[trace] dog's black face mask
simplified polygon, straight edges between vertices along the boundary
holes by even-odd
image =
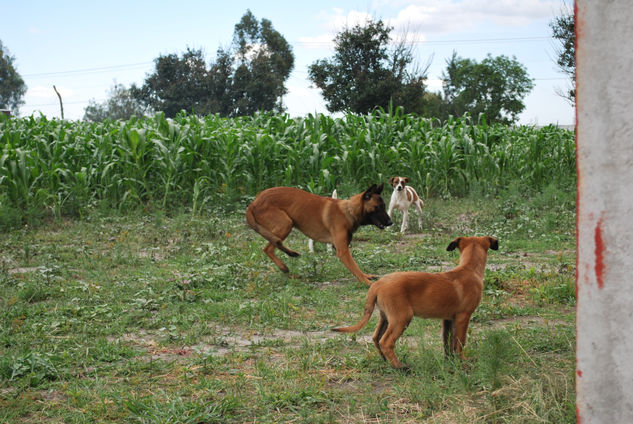
[[[385,203],[380,195],[383,188],[383,183],[380,186],[372,185],[368,190],[363,193],[363,205],[364,215],[360,225],[374,225],[381,229],[394,224],[387,213]]]

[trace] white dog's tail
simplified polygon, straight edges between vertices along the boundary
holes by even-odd
[[[355,332],[361,329],[366,326],[370,319],[376,304],[377,296],[375,288],[374,290],[375,285],[372,285],[368,292],[365,306],[364,313],[359,322],[353,326],[347,327],[333,328],[332,331],[348,333]]]

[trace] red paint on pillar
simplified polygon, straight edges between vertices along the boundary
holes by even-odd
[[[594,237],[595,241],[595,273],[599,289],[603,289],[604,283],[603,279],[605,268],[604,261],[604,257],[605,247],[602,234],[602,219],[600,219],[596,225]]]

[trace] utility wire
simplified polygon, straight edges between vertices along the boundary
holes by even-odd
[[[126,68],[133,69],[143,67],[155,62],[153,61],[135,63],[100,67],[61,71],[39,73],[27,74],[22,75],[22,77],[33,78],[45,77],[58,75],[58,76],[79,74],[86,73],[95,73],[126,69]],[[433,45],[457,43],[475,44],[479,44],[503,42],[522,42],[539,41],[553,39],[549,36],[536,36],[532,37],[519,37],[499,38],[477,39],[440,40],[430,41],[411,41],[412,44],[416,44]],[[319,41],[296,41],[291,44],[298,45],[321,46],[326,47],[332,45],[332,43]]]
[[[445,40],[435,40],[431,41],[425,40],[412,40],[408,43],[415,44],[433,45],[452,44],[481,44],[507,42],[526,42],[550,40],[553,38],[549,36],[536,36],[532,37],[524,37],[502,38],[476,39],[467,39]],[[332,43],[320,41],[299,41],[294,44],[300,44],[314,46],[322,46],[324,47],[332,45]]]
[[[119,70],[129,68],[135,68],[148,65],[154,62],[145,62],[130,64],[108,66],[106,67],[89,68],[73,70],[52,72],[41,73],[29,74],[22,75],[22,77],[27,77],[31,78],[52,76],[57,75],[65,75],[85,73],[90,73],[103,72],[115,70]]]

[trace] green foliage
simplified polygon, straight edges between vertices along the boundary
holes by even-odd
[[[214,114],[231,117],[251,115],[259,111],[269,111],[282,112],[284,108],[281,102],[282,97],[287,91],[285,84],[294,65],[294,57],[291,47],[280,33],[275,30],[269,20],[263,19],[259,23],[249,9],[235,26],[232,45],[228,49],[218,48],[216,60],[208,68],[202,51],[189,49],[179,58],[177,54],[162,55],[155,59],[155,71],[147,77],[141,88],[133,84],[130,90],[133,97],[155,111],[161,111],[168,117],[172,118],[182,111],[193,113],[200,116]]]
[[[467,112],[474,116],[484,114],[489,121],[511,124],[517,121],[519,115],[524,109],[523,99],[530,92],[534,85],[525,68],[514,58],[510,59],[502,55],[494,58],[490,56],[478,63],[471,59],[459,58],[454,51],[452,58],[447,61],[447,68],[442,77],[445,100],[445,106],[448,110],[448,115],[461,116]]]
[[[93,99],[85,109],[84,120],[95,122],[101,122],[107,119],[116,120],[129,120],[132,116],[143,117],[148,113],[148,109],[132,96],[131,91],[120,84],[115,84],[110,91],[109,97],[104,103],[98,104]]]
[[[329,111],[350,111],[356,113],[368,113],[377,108],[387,109],[391,105],[404,107],[407,112],[421,112],[425,89],[424,81],[426,77],[425,72],[411,69],[413,58],[412,47],[404,42],[399,42],[391,52],[386,49],[391,40],[390,35],[393,28],[386,26],[382,20],[374,21],[368,20],[364,26],[357,25],[338,34],[335,38],[335,54],[332,59],[318,60],[309,67],[310,80],[321,90]]]
[[[284,84],[294,66],[294,57],[291,47],[282,35],[273,28],[271,21],[263,18],[259,24],[249,9],[235,27],[233,43],[236,49],[237,61],[236,68],[231,89],[231,96],[234,102],[232,112],[227,116],[240,116],[251,115],[260,110],[282,112],[281,97],[288,92]],[[233,52],[224,52],[226,57]]]
[[[554,18],[550,23],[553,38],[557,41],[558,45],[556,49],[557,58],[556,62],[560,70],[569,77],[571,88],[558,94],[567,99],[572,105],[575,105],[575,73],[576,69],[575,56],[575,21],[574,14],[568,4],[561,15]]]
[[[179,398],[167,403],[152,395],[150,396],[136,397],[119,401],[130,413],[133,422],[144,423],[162,423],[166,424],[176,422],[186,424],[209,423],[225,423],[231,416],[230,411],[236,407],[234,400],[229,398],[214,400],[204,399],[184,400]]]
[[[205,114],[213,112],[207,109],[208,98],[212,92],[208,84],[208,71],[202,50],[193,50],[189,48],[180,58],[175,54],[162,55],[155,59],[155,72],[147,76],[143,86],[137,87],[134,83],[131,87],[130,92],[133,97],[151,109],[165,113],[169,117],[174,117],[182,110],[199,114]]]
[[[356,191],[394,175],[407,175],[425,196],[462,196],[474,192],[491,195],[511,185],[536,192],[551,184],[568,191],[575,187],[575,149],[573,133],[553,126],[541,128],[475,124],[470,118],[452,119],[443,125],[411,115],[405,115],[397,108],[394,114],[379,112],[364,116],[352,115],[337,119],[322,115],[291,119],[286,115],[260,114],[233,120],[213,115],[202,118],[181,113],[173,120],[160,113],[152,118],[96,123],[59,121],[45,118],[0,119],[0,212],[0,216],[13,222],[12,209],[50,211],[57,215],[81,216],[96,208],[125,208],[146,205],[163,208],[187,206],[199,211],[211,202],[247,200],[263,189],[279,185],[295,186],[317,193],[330,193],[337,187]]]
[[[29,352],[22,355],[14,356],[4,356],[0,362],[0,377],[9,381],[13,381],[21,379],[25,380],[28,386],[35,387],[40,385],[49,380],[54,380],[58,378],[60,374],[58,370],[52,362],[53,356],[49,354],[40,354],[36,352]]]
[[[14,66],[15,58],[9,54],[8,49],[0,42],[0,109],[10,109],[13,113],[17,115],[19,108],[24,102],[23,98],[28,88]]]
[[[478,343],[477,368],[482,384],[494,390],[498,388],[502,384],[501,377],[507,374],[517,354],[517,350],[516,346],[511,340],[511,334],[504,330],[494,330],[486,333],[484,338]]]

